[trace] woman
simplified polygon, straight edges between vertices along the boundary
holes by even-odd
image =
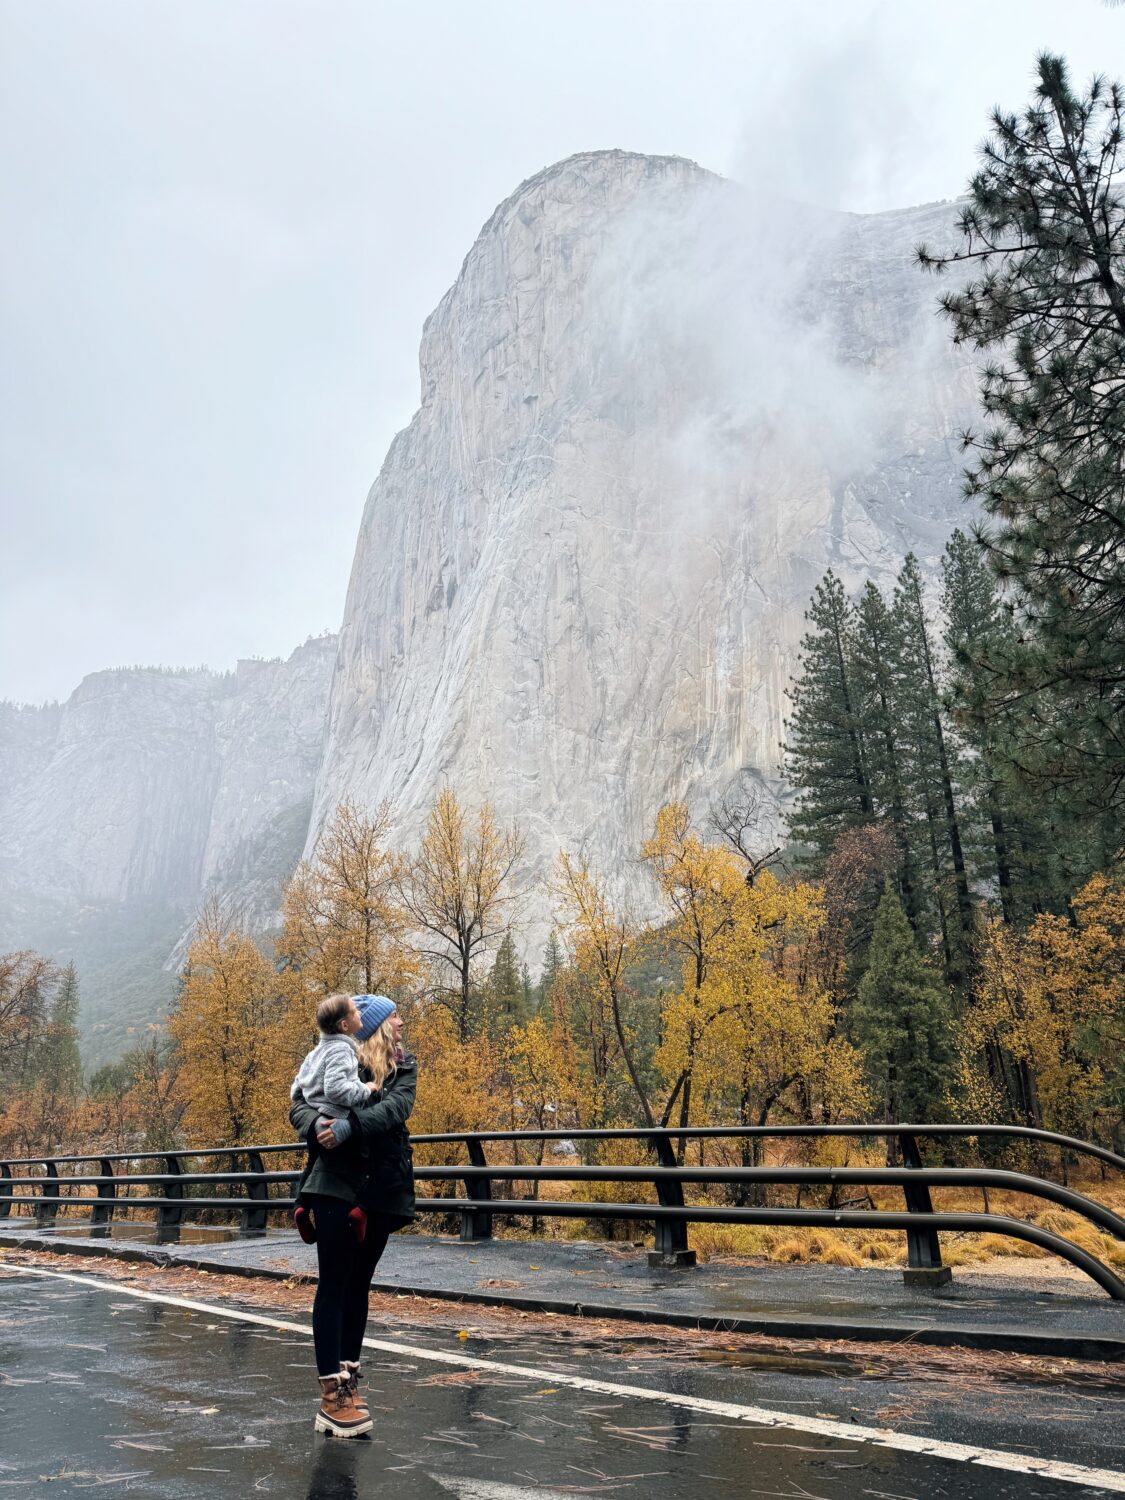
[[[415,1060],[401,1048],[402,1022],[392,1001],[380,996],[359,996],[356,1001],[363,1023],[357,1032],[362,1076],[379,1086],[368,1102],[354,1107],[345,1120],[328,1120],[302,1098],[294,1102],[289,1117],[300,1137],[318,1146],[300,1195],[315,1223],[319,1279],[313,1307],[313,1332],[321,1396],[315,1430],[343,1437],[360,1436],[374,1426],[359,1390],[360,1361],[372,1277],[390,1234],[415,1218],[412,1152],[405,1123],[414,1105],[417,1074]],[[352,1211],[358,1206],[366,1216],[366,1223]]]

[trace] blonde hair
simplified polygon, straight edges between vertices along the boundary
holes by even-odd
[[[393,1077],[398,1067],[397,1048],[388,1017],[368,1039],[360,1044],[358,1048],[360,1059],[370,1072],[377,1088],[381,1090],[388,1078]]]
[[[319,1002],[316,1011],[316,1023],[319,1030],[327,1034],[336,1034],[339,1023],[348,1013],[352,1000],[352,996],[342,993],[332,993]]]

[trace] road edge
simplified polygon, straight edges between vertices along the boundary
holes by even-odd
[[[374,1293],[523,1311],[693,1329],[704,1332],[758,1334],[780,1338],[872,1343],[911,1343],[942,1347],[1043,1355],[1111,1363],[1125,1361],[1125,1327],[1121,1336],[1047,1333],[1025,1327],[975,1328],[969,1325],[944,1326],[797,1317],[769,1314],[747,1317],[711,1317],[628,1304],[619,1305],[499,1292],[469,1291],[378,1281],[371,1282]],[[200,1256],[171,1255],[155,1247],[95,1245],[0,1233],[0,1248],[145,1263],[259,1280],[314,1283],[316,1276],[275,1268],[230,1264]]]

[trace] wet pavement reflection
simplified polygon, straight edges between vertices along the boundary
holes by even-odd
[[[273,1495],[321,1500],[454,1496],[461,1500],[556,1500],[577,1494],[616,1494],[631,1500],[699,1500],[700,1495],[768,1495],[800,1500],[928,1500],[932,1497],[1043,1500],[1098,1492],[1081,1486],[883,1449],[862,1442],[766,1427],[642,1398],[592,1392],[551,1384],[551,1365],[566,1372],[826,1415],[825,1392],[853,1386],[862,1374],[849,1359],[820,1358],[818,1369],[798,1359],[789,1370],[759,1363],[670,1360],[658,1340],[639,1341],[630,1349],[538,1334],[522,1339],[469,1338],[455,1343],[458,1352],[545,1369],[546,1377],[530,1379],[499,1369],[458,1369],[408,1355],[368,1354],[368,1397],[376,1423],[370,1439],[343,1442],[314,1435],[315,1383],[308,1337],[74,1284],[34,1278],[9,1267],[0,1272],[0,1495],[47,1482],[59,1497],[100,1488],[152,1497]],[[433,1346],[456,1335],[402,1326],[370,1329],[373,1336]]]

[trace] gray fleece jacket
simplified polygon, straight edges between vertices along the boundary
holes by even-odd
[[[344,1117],[351,1108],[367,1102],[372,1097],[366,1085],[360,1081],[358,1073],[359,1061],[356,1045],[351,1037],[340,1033],[329,1035],[321,1033],[317,1044],[302,1061],[291,1087],[291,1100],[302,1098],[330,1119]]]

